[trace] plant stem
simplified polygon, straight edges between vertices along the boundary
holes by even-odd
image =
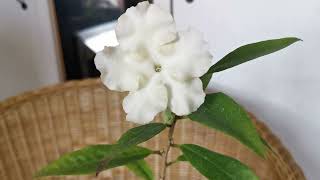
[[[179,160],[175,160],[167,163],[167,167],[168,167],[178,162],[179,162]]]
[[[165,151],[164,161],[163,166],[163,170],[160,178],[161,180],[165,180],[166,178],[166,172],[168,165],[169,167],[168,159],[168,155],[172,146],[174,145],[173,138],[174,130],[176,123],[177,119],[176,118],[170,126],[168,134],[168,144]]]

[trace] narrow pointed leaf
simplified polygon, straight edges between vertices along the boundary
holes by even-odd
[[[121,136],[117,143],[120,145],[126,146],[128,147],[133,145],[137,145],[146,141],[158,134],[166,128],[166,125],[161,123],[152,123],[148,124],[133,128],[129,130]]]
[[[99,174],[102,170],[103,172],[103,166],[105,166],[105,164],[109,164],[109,162],[111,158],[117,156],[133,146],[137,145],[146,141],[158,134],[166,128],[166,125],[161,123],[151,123],[144,125],[140,126],[130,129],[125,133],[121,136],[116,145],[110,153],[110,155],[99,162],[99,165],[96,171],[96,174]]]
[[[195,121],[214,129],[221,131],[235,138],[251,149],[258,154],[263,157],[265,156],[266,150],[265,146],[261,140],[259,135],[254,126],[249,116],[245,110],[233,100],[225,94],[221,93],[214,93],[206,96],[205,102],[201,105],[197,111],[189,115],[189,118],[193,121]]]
[[[228,54],[220,60],[209,69],[208,74],[211,73],[222,71],[229,68],[236,66],[259,57],[267,55],[280,50],[298,41],[300,41],[300,39],[293,37],[287,37],[289,38],[285,38],[269,40],[259,42],[246,45],[243,46],[236,49],[235,50]]]
[[[212,180],[256,180],[260,179],[246,166],[239,161],[230,157],[214,152],[200,146],[191,144],[184,144],[180,146],[180,148],[184,155],[185,159],[203,175],[209,179]]]
[[[68,175],[73,175],[94,174],[96,171],[99,164],[103,159],[107,158],[111,159],[104,169],[108,169],[124,165],[128,163],[143,159],[152,153],[152,151],[148,149],[141,147],[135,146],[131,147],[120,153],[114,155],[113,151],[117,145],[93,145],[84,148],[64,155],[57,160],[52,162],[48,165],[36,173],[35,177],[47,176]]]
[[[129,163],[126,165],[129,170],[130,170],[136,175],[141,178],[145,180],[154,180],[154,175],[151,168],[149,166],[146,162],[145,160],[140,160],[133,162]]]

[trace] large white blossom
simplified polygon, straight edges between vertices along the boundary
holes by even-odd
[[[129,91],[128,95],[123,102],[123,107],[127,115],[126,120],[142,124],[152,121],[157,114],[169,108],[171,111],[180,116],[189,114],[197,110],[204,101],[205,95],[200,77],[207,72],[211,64],[211,56],[207,49],[206,44],[203,40],[201,34],[196,31],[190,29],[182,32],[177,32],[174,21],[171,15],[157,6],[147,2],[143,2],[134,7],[129,8],[118,20],[116,28],[116,33],[119,45],[115,47],[107,47],[96,55],[95,60],[95,65],[100,72],[102,81],[109,89],[119,91]]]

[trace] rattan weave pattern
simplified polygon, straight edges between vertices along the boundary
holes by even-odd
[[[125,116],[122,110],[121,102],[125,94],[112,92],[103,87],[98,79],[90,79],[79,81],[72,81],[29,92],[6,100],[0,103],[0,180],[27,180],[32,179],[32,174],[37,170],[64,153],[69,152],[90,144],[105,143],[114,143],[121,134],[135,125],[124,120]],[[255,170],[261,180],[305,180],[303,173],[290,154],[281,143],[264,124],[258,121],[252,116],[257,128],[262,136],[271,146],[274,153],[269,152],[267,160],[263,160],[232,138],[188,120],[183,120],[178,122],[174,136],[177,143],[193,143],[202,145],[214,150],[237,158]],[[190,180],[205,179],[187,163],[176,163],[168,169],[168,180]],[[115,169],[103,172],[98,179],[132,180],[137,178],[125,168],[115,168]],[[160,149],[166,145],[166,132],[142,145],[154,149]],[[159,156],[154,155],[147,158],[158,180],[160,169],[162,164]],[[97,179],[93,176],[84,176],[82,177],[52,177],[43,179],[77,179],[82,180]],[[179,154],[178,150],[173,150],[169,157],[174,160]]]

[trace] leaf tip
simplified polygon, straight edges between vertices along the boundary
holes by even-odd
[[[261,150],[258,154],[261,158],[266,159],[267,157],[267,149],[264,145],[262,152]]]
[[[304,41],[303,40],[297,37],[289,37],[287,38],[293,40],[293,43],[300,41]]]
[[[257,146],[254,150],[254,151],[257,155],[263,159],[266,159],[267,158],[267,154],[269,153],[267,153],[269,149],[267,144],[260,138],[260,142],[262,142],[258,144],[260,144],[259,149]]]

